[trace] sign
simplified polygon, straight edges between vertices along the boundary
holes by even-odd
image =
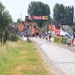
[[[48,16],[43,16],[43,20],[48,20]]]
[[[29,19],[32,20],[48,20],[48,16],[30,16]]]

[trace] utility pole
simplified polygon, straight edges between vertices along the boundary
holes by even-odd
[[[22,22],[22,14],[20,14],[21,23],[20,21],[21,24]]]
[[[48,21],[47,23],[47,35],[48,33]]]

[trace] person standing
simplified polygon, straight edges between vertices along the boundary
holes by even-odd
[[[51,32],[49,35],[49,43],[51,39]]]
[[[68,46],[69,49],[71,45],[71,38],[69,36],[67,40]]]
[[[74,34],[73,32],[72,39],[72,47],[74,44]]]
[[[72,38],[72,47],[74,44],[74,38]]]
[[[46,36],[46,41],[48,41],[48,36]]]

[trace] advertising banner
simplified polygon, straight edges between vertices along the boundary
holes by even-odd
[[[29,19],[32,20],[48,20],[48,16],[30,16]]]
[[[60,36],[60,28],[56,28],[55,31],[55,35]]]
[[[24,27],[24,25],[23,24],[19,24],[19,30],[22,31],[23,31]]]
[[[56,30],[55,29],[55,25],[51,24],[52,25],[48,25],[51,27],[48,28],[52,31]]]

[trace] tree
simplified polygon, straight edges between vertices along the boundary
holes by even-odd
[[[4,28],[12,22],[12,18],[10,14],[9,15],[9,11],[5,9],[5,5],[4,7],[3,5],[0,1],[0,29]]]
[[[53,11],[54,11],[54,18],[57,22],[62,24],[63,26],[63,24],[66,25],[73,25],[73,21],[74,11],[74,7],[72,6],[65,6],[62,4],[57,4],[59,3],[55,4]]]
[[[5,8],[0,1],[0,28],[1,30],[2,26],[1,24],[3,15],[3,11]]]
[[[53,10],[54,12],[54,19],[59,23],[63,24],[65,22],[63,22],[65,19],[65,8],[63,4],[60,4],[60,6],[57,2],[57,5],[56,3]]]
[[[66,9],[66,24],[71,26],[72,24],[73,26],[73,21],[74,11],[74,7],[72,6],[73,7],[69,6],[67,7],[66,7],[65,11]]]
[[[17,18],[17,23],[21,23],[22,22],[20,18],[18,20]]]
[[[0,1],[0,34],[1,42],[2,44],[3,33],[5,30],[8,24],[9,25],[12,21],[12,20],[11,16],[8,11],[8,10],[5,9],[5,5],[4,7],[3,5]]]
[[[48,5],[43,3],[39,1],[39,2],[32,1],[29,5],[28,8],[28,15],[32,16],[30,15],[43,16],[49,16],[50,14],[50,9]],[[42,25],[44,21],[36,20],[38,21],[33,20],[36,22],[42,27]]]
[[[3,19],[2,25],[3,23],[3,27],[5,27],[11,23],[12,22],[12,18],[11,15],[10,15],[8,10],[7,10],[3,12],[2,21]]]
[[[75,26],[73,25],[74,26],[70,26],[75,33]]]

